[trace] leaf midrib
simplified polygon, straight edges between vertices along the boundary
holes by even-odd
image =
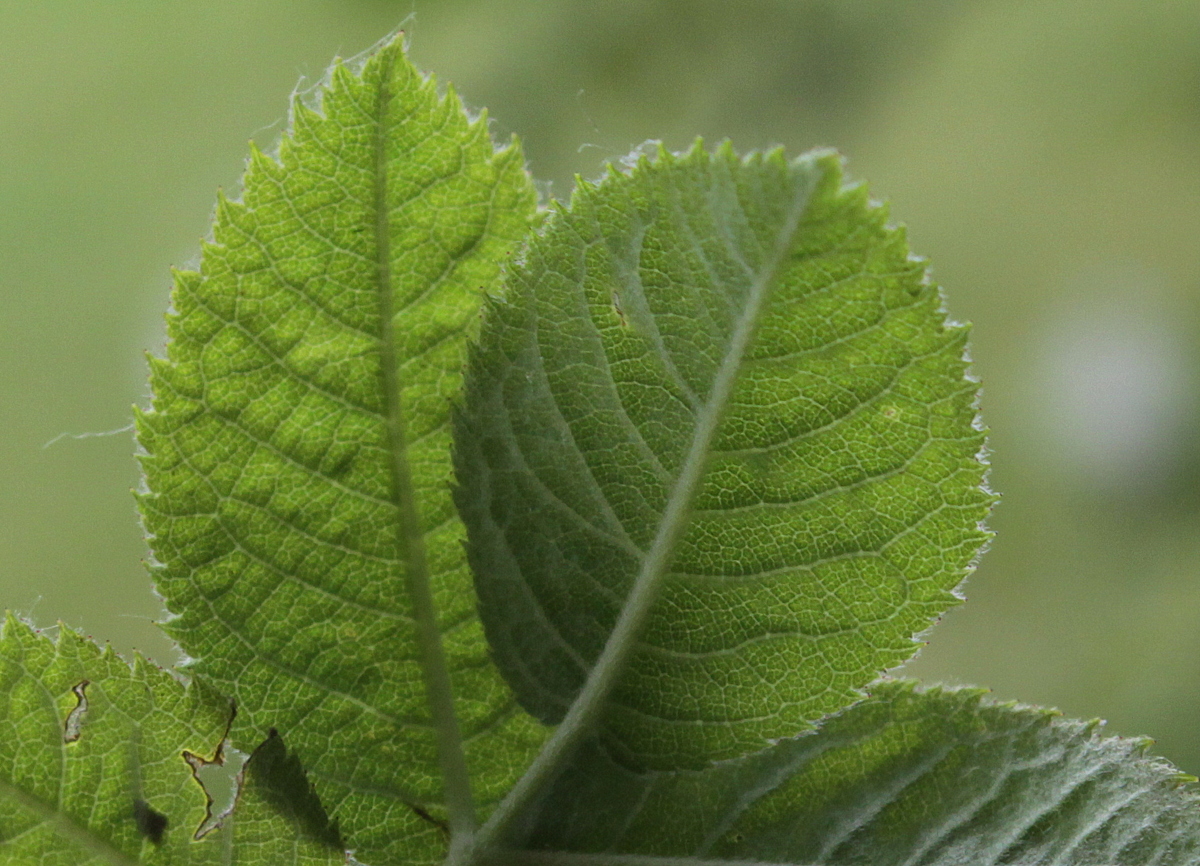
[[[385,426],[393,502],[397,513],[396,539],[398,550],[404,553],[405,584],[411,604],[428,704],[437,740],[437,750],[453,844],[465,845],[475,831],[474,805],[446,659],[430,585],[430,571],[424,544],[424,531],[418,509],[411,470],[408,463],[393,322],[396,312],[391,264],[388,180],[388,113],[392,101],[393,53],[384,54],[375,108],[374,159],[374,219],[376,281],[380,318],[380,350]]]
[[[790,250],[812,192],[812,185],[804,185],[796,196],[770,256],[747,292],[746,301],[730,336],[728,348],[713,380],[708,398],[700,409],[689,447],[658,524],[657,531],[611,634],[580,692],[556,730],[525,773],[481,829],[476,840],[480,851],[505,844],[511,827],[568,762],[586,735],[593,730],[647,623],[663,579],[673,559],[676,546],[688,524],[691,508],[704,474],[711,449],[772,286]]]

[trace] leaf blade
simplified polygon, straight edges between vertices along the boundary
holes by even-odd
[[[683,157],[666,154],[580,191],[533,242],[511,275],[508,297],[492,305],[468,376],[466,408],[455,429],[460,495],[485,625],[502,668],[527,708],[546,722],[558,722],[617,642],[639,642],[622,681],[613,690],[602,720],[610,745],[635,766],[690,766],[755,750],[855,700],[862,686],[916,651],[912,636],[958,599],[953,592],[986,535],[977,527],[992,499],[980,488],[982,432],[974,425],[974,383],[964,377],[963,328],[946,326],[937,289],[861,188],[843,188],[837,157],[819,153],[789,163],[778,153],[738,160],[727,147],[710,156],[698,146]],[[660,592],[640,592],[642,576],[669,570],[646,628],[616,635],[626,611]]]
[[[1089,864],[1192,863],[1200,850],[1200,799],[1170,764],[1144,756],[1149,741],[1101,736],[1098,723],[1063,719],[1055,712],[989,701],[980,689],[919,689],[911,682],[879,682],[865,701],[826,721],[818,730],[753,755],[697,771],[631,772],[593,743],[551,793],[533,837],[535,847],[551,850],[805,864],[891,864],[1024,863]]]
[[[227,863],[235,853],[240,864],[279,863],[333,866],[344,861],[343,849],[308,842],[252,791],[244,791],[225,830],[198,841],[192,837],[208,819],[206,799],[184,755],[220,756],[232,709],[228,701],[200,682],[186,686],[139,657],[132,666],[62,625],[55,643],[9,615],[0,636],[0,727],[5,733],[0,747],[0,854],[6,863],[52,864]]]
[[[452,91],[444,96],[407,62],[399,36],[367,60],[358,74],[336,65],[317,110],[298,100],[277,160],[252,152],[241,203],[222,199],[199,273],[177,275],[167,361],[153,364],[154,409],[138,418],[147,484],[141,505],[157,559],[156,581],[176,619],[167,626],[202,672],[235,697],[241,710],[233,738],[246,752],[276,727],[302,757],[330,810],[357,816],[342,827],[363,858],[442,859],[445,836],[420,813],[473,821],[460,751],[467,750],[480,809],[497,800],[542,736],[488,663],[450,493],[448,406],[459,386],[462,353],[477,310],[476,291],[496,278],[501,259],[534,217],[534,195],[516,144],[496,153],[482,117],[470,122]],[[454,709],[465,727],[458,737]]]

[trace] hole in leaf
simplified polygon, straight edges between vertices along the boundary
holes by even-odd
[[[206,815],[194,833],[193,838],[198,841],[222,825],[235,806],[243,768],[248,758],[246,754],[229,746],[228,737],[236,712],[236,705],[231,705],[230,715],[225,730],[212,758],[208,759],[186,750],[182,752],[182,757],[191,769],[193,777],[203,790],[206,797]]]
[[[187,750],[182,753],[185,761],[189,764],[194,778],[204,791],[207,799],[205,817],[192,836],[198,841],[220,826],[233,810],[236,801],[243,767],[249,756],[222,743],[214,759],[208,760]]]
[[[331,820],[309,780],[298,757],[288,752],[282,738],[276,729],[272,728],[266,740],[256,748],[244,766],[241,796],[250,791],[260,797],[296,826],[304,837],[337,850],[345,850],[337,820]]]
[[[161,845],[164,834],[168,826],[169,821],[166,815],[155,810],[143,799],[136,798],[133,805],[133,815],[139,832],[156,845]]]
[[[72,687],[72,691],[76,696],[78,702],[65,719],[64,725],[63,742],[70,743],[77,741],[80,737],[82,724],[88,709],[88,703],[85,690],[91,681],[84,680]]]

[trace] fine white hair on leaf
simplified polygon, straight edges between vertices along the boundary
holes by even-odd
[[[630,170],[636,167],[639,161],[644,157],[653,157],[663,145],[661,139],[648,139],[633,147],[630,152],[619,159],[620,164],[625,168]]]
[[[75,434],[64,431],[46,442],[41,446],[43,450],[48,448],[64,439],[81,440],[85,439],[106,437],[123,434],[134,430],[134,425],[132,422],[120,428],[106,431],[92,431]]]

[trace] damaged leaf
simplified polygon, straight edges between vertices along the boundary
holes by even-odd
[[[148,492],[139,500],[156,558],[155,584],[176,617],[166,626],[204,675],[238,703],[231,743],[248,753],[275,727],[304,761],[330,810],[359,816],[347,839],[363,861],[445,856],[445,836],[417,810],[468,830],[503,795],[535,752],[545,732],[519,706],[490,660],[475,608],[460,524],[450,496],[450,406],[459,389],[468,333],[476,326],[480,286],[494,284],[502,263],[535,219],[535,195],[516,142],[496,150],[483,117],[469,119],[452,90],[440,96],[435,82],[412,68],[397,37],[355,70],[337,63],[316,104],[297,99],[277,157],[252,152],[240,202],[222,198],[198,271],[176,274],[166,359],[152,362],[153,409],[137,421]]]
[[[0,634],[0,862],[43,866],[159,862],[182,864],[227,864],[232,853],[240,864],[342,864],[342,855],[309,841],[253,792],[249,792],[228,838],[194,841],[193,834],[206,818],[206,798],[182,753],[216,756],[231,717],[229,701],[196,680],[186,687],[171,675],[138,656],[132,665],[62,625],[54,642],[9,615]],[[63,728],[80,703],[79,685],[86,680],[88,715],[75,718],[74,739],[65,743]]]

